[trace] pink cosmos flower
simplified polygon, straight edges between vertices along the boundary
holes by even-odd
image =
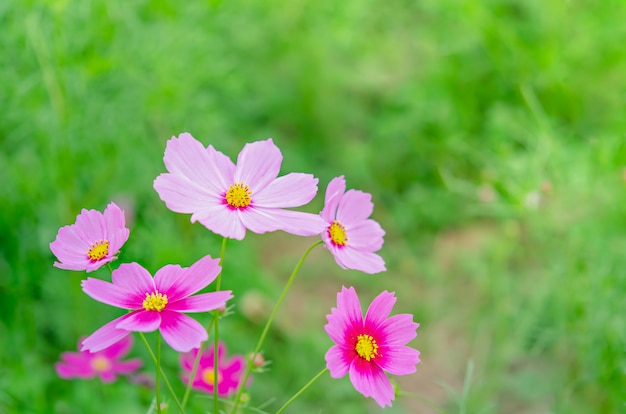
[[[235,392],[242,378],[245,366],[245,358],[240,355],[236,355],[229,359],[225,359],[226,351],[226,346],[220,341],[218,347],[218,376],[217,380],[218,394],[221,397],[227,397]],[[214,347],[212,343],[210,347],[206,352],[202,353],[193,383],[192,388],[201,391],[212,394],[216,383],[214,375]],[[184,371],[183,381],[188,384],[198,350],[199,349],[195,349],[188,353],[181,354],[180,359],[180,364]]]
[[[327,248],[333,255],[338,265],[345,269],[354,269],[371,274],[386,271],[384,260],[374,252],[378,251],[382,246],[385,232],[376,221],[367,218],[372,214],[373,206],[370,194],[355,190],[346,190],[345,177],[339,176],[330,181],[326,191],[324,207],[320,214],[326,223],[326,230],[321,233],[322,238]]]
[[[101,351],[93,353],[88,351],[74,352],[64,352],[61,356],[61,361],[55,364],[55,368],[58,375],[62,378],[66,379],[77,378],[86,379],[93,378],[97,376],[104,382],[113,382],[117,379],[117,375],[124,375],[132,373],[142,366],[141,360],[137,359],[122,361],[122,358],[129,354],[133,344],[132,336],[126,336],[120,341]]]
[[[164,157],[165,166],[169,172],[159,175],[154,182],[154,188],[170,210],[180,213],[191,214],[191,222],[198,221],[210,230],[225,237],[242,240],[247,229],[255,233],[262,233],[279,230],[302,236],[318,235],[325,225],[318,215],[283,209],[301,206],[309,202],[316,194],[318,180],[310,174],[292,173],[278,177],[282,159],[281,153],[271,139],[246,144],[239,154],[236,165],[225,155],[210,145],[206,148],[188,133],[181,133],[178,138],[173,137],[168,141]]]
[[[123,211],[114,203],[110,203],[105,210],[103,215],[100,211],[83,209],[76,219],[75,224],[63,227],[59,230],[55,241],[50,243],[50,248],[59,261],[54,263],[55,267],[68,270],[84,270],[91,272],[114,260],[121,247],[128,240],[130,230],[125,227],[125,219]]]
[[[213,259],[207,255],[188,268],[182,268],[178,265],[168,265],[160,269],[153,278],[148,271],[136,263],[122,264],[112,274],[112,283],[93,278],[82,281],[83,291],[96,300],[114,306],[132,311],[106,324],[83,341],[81,350],[87,350],[94,352],[104,349],[123,338],[131,331],[150,332],[158,329],[166,342],[176,351],[185,352],[200,346],[201,342],[208,339],[207,333],[200,323],[181,312],[207,312],[222,307],[232,296],[231,291],[223,291],[207,293],[191,296],[211,283],[217,276],[220,271],[219,259]]]
[[[324,328],[335,344],[330,348],[325,357],[331,377],[340,378],[348,373],[351,381],[356,390],[365,396],[373,398],[381,407],[390,406],[394,396],[394,389],[385,372],[395,375],[406,375],[416,371],[416,364],[420,362],[419,351],[404,345],[416,337],[416,330],[420,324],[414,323],[410,314],[402,314],[388,317],[396,300],[394,294],[384,291],[373,300],[363,318],[360,302],[354,288],[347,289],[343,287],[341,292],[337,294],[337,307],[331,309],[331,314],[327,316],[328,323]]]

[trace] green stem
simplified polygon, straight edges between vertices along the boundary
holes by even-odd
[[[166,386],[170,392],[181,413],[184,414],[184,408],[181,404],[177,397],[169,381],[161,366],[159,370]],[[154,363],[157,364],[157,359],[148,342],[147,341],[143,332],[138,332],[139,335],[147,349]]]
[[[215,319],[214,317],[215,324],[214,329],[215,329],[214,340],[214,365],[213,369],[214,373],[214,388],[213,392],[214,402],[214,413],[217,414],[219,413],[219,397],[218,391],[219,379],[218,364],[219,328],[219,318],[220,310],[214,310]],[[221,279],[223,267],[223,261],[226,245],[227,238],[225,236],[223,239],[220,255],[220,259],[219,263],[222,268],[221,268],[220,272],[217,277],[216,284],[216,292],[220,290]]]
[[[162,414],[161,407],[160,385],[161,357],[161,337],[160,332],[157,331],[157,348],[156,357],[157,361],[156,364],[156,381],[155,385],[156,395],[156,410],[158,414]]]
[[[321,371],[314,377],[304,386],[285,403],[276,413],[276,414],[280,414],[294,401],[303,393],[323,375],[328,371],[328,368],[325,368]]]
[[[291,285],[308,254],[318,245],[323,244],[323,240],[319,240],[308,248],[304,253],[296,265],[289,278],[280,296],[273,309],[261,335],[254,351],[247,363],[245,372],[237,390],[234,400],[236,401],[230,414],[234,414],[239,404],[241,395],[249,377],[253,363],[261,348],[276,315]]]
[[[202,347],[200,347],[197,354],[189,379],[182,402],[182,408],[184,409],[188,400],[193,384],[199,363],[202,353]],[[206,330],[210,332],[216,319],[215,320],[215,316]]]

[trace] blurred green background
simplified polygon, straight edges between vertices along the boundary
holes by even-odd
[[[423,353],[416,375],[396,379],[412,397],[398,397],[390,413],[626,413],[626,213],[626,48],[625,1],[458,0],[228,1],[0,1],[0,185],[0,413],[146,413],[154,392],[123,380],[103,386],[97,381],[68,381],[57,378],[53,366],[62,351],[74,349],[77,340],[123,312],[91,300],[79,290],[84,273],[56,270],[49,247],[59,227],[73,223],[81,208],[103,209],[112,200],[125,207],[131,235],[117,263],[137,261],[152,272],[170,262],[187,266],[208,253],[218,257],[221,240],[188,217],[168,211],[151,186],[155,176],[165,171],[162,160],[166,140],[185,131],[234,158],[245,143],[272,137],[284,154],[283,172],[311,172],[321,179],[318,197],[304,210],[319,212],[326,185],[333,176],[345,175],[349,186],[374,194],[374,217],[388,231],[382,251],[389,271],[373,276],[340,269],[322,247],[313,251],[298,277],[264,350],[273,370],[254,376],[250,404],[273,412],[324,366],[323,355],[331,344],[322,327],[342,285],[355,286],[365,304],[385,288],[398,294],[395,313],[412,312],[421,326],[412,345]],[[268,311],[300,255],[314,240],[283,234],[249,235],[243,241],[227,243],[222,288],[234,289],[236,312],[219,326],[231,353],[247,353],[253,349]],[[286,412],[296,413],[380,413],[379,407],[353,390],[347,377],[337,380],[325,376]],[[164,356],[169,376],[179,391],[177,356],[169,349]],[[192,402],[195,412],[209,412],[209,398],[198,396]],[[154,372],[138,340],[132,354],[146,359],[145,373]],[[95,276],[109,278],[103,268]]]

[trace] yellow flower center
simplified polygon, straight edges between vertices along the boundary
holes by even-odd
[[[159,293],[157,289],[154,293],[146,293],[146,297],[143,302],[143,308],[146,310],[158,311],[159,312],[164,309],[168,302],[167,296],[165,294]]]
[[[357,338],[357,342],[355,346],[355,350],[360,357],[366,359],[368,362],[375,357],[379,356],[378,350],[378,346],[376,342],[371,335],[360,334]]]
[[[202,371],[202,379],[206,384],[211,385],[215,385],[215,375],[213,367],[209,367],[211,368],[207,368]],[[218,385],[222,380],[222,376],[218,371]]]
[[[98,261],[104,258],[108,254],[109,248],[109,240],[100,240],[91,244],[87,252],[88,258],[92,261]]]
[[[103,372],[107,371],[111,369],[111,364],[108,358],[105,357],[101,355],[99,355],[94,357],[91,361],[91,366],[95,371],[99,372]]]
[[[252,193],[248,185],[242,182],[240,182],[230,186],[225,196],[227,204],[231,207],[235,209],[245,208],[251,204],[251,197]]]
[[[339,222],[335,220],[328,229],[328,234],[331,239],[336,245],[343,246],[347,245],[348,240],[345,227]]]

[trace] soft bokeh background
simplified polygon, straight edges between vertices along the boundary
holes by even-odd
[[[310,172],[320,178],[320,194],[305,210],[319,212],[326,184],[334,176],[345,175],[349,186],[373,193],[376,218],[388,232],[382,253],[389,271],[373,276],[339,269],[325,249],[317,248],[306,261],[264,350],[273,370],[254,378],[250,402],[273,412],[324,365],[323,355],[331,343],[321,328],[341,286],[355,285],[365,303],[384,289],[397,292],[396,313],[411,312],[422,325],[413,346],[423,351],[417,374],[397,380],[413,397],[399,397],[389,413],[626,413],[626,209],[626,47],[626,3],[619,1],[468,0],[217,1],[0,1],[0,325],[0,413],[145,413],[154,393],[124,380],[103,387],[98,381],[67,381],[57,378],[52,367],[62,351],[74,349],[77,339],[122,313],[87,297],[79,290],[83,273],[58,270],[48,246],[61,226],[73,223],[81,208],[103,209],[112,199],[125,207],[132,234],[117,263],[135,260],[154,272],[168,262],[188,265],[208,253],[218,256],[221,240],[185,216],[168,211],[152,188],[152,180],[164,170],[162,158],[167,138],[184,131],[234,157],[246,142],[272,137],[284,154],[283,172]],[[236,315],[225,319],[220,328],[232,354],[251,351],[270,307],[300,255],[314,240],[277,233],[228,242],[222,287],[235,290]],[[354,390],[347,379],[334,380],[326,376],[287,411],[294,413],[361,413],[381,410]],[[178,390],[176,355],[170,350],[164,353],[166,367]],[[209,411],[209,398],[194,398],[195,413]],[[131,355],[146,358],[145,373],[153,372],[139,341]]]

